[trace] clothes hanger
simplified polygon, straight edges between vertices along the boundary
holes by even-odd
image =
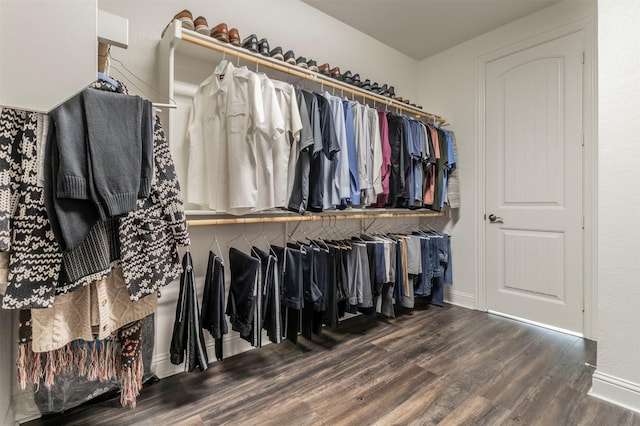
[[[119,72],[121,76],[125,79],[134,87],[147,97],[148,99],[152,98],[147,92],[134,83],[134,81],[126,76],[118,67],[114,67],[110,62],[112,60],[116,62],[126,71],[134,78],[158,94],[167,99],[169,99],[170,103],[152,103],[153,107],[163,109],[161,108],[173,109],[177,109],[177,102],[172,98],[168,95],[158,90],[152,86],[148,84],[142,79],[139,77],[132,71],[127,68],[123,62],[116,58],[109,52],[108,55],[109,64],[109,68],[112,68]]]
[[[223,252],[221,248],[218,240],[217,233],[214,233],[214,239],[211,244],[208,251],[212,251],[214,243],[215,243],[216,247],[218,250],[218,252],[213,254],[219,257],[220,257],[222,265],[226,264],[225,263],[223,255]]]

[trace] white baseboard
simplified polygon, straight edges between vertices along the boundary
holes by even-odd
[[[451,304],[471,309],[475,309],[476,302],[475,295],[458,291],[445,286],[444,301]]]
[[[158,378],[164,378],[184,372],[184,363],[179,365],[175,365],[171,363],[169,351],[161,354],[154,354],[152,361],[152,370]],[[240,338],[239,334],[233,332],[231,336],[226,335],[223,340],[223,353],[225,359],[243,352],[254,349],[248,342]],[[209,364],[216,362],[214,340],[207,336],[205,338]],[[265,333],[263,335],[263,347],[271,343]]]
[[[596,370],[593,375],[592,380],[592,386],[589,392],[590,395],[595,397],[617,405],[640,413],[640,384],[628,381]]]

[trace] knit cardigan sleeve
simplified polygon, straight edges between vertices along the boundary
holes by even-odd
[[[10,177],[10,162],[12,146],[11,130],[8,126],[9,122],[3,114],[3,109],[0,105],[0,251],[8,251],[10,248],[10,210],[11,200]]]
[[[154,165],[156,176],[156,182],[157,190],[162,208],[164,219],[169,225],[174,237],[176,243],[180,246],[188,246],[190,243],[187,226],[183,200],[173,161],[169,150],[169,146],[159,118],[156,115],[154,127],[154,149],[155,153],[154,160]]]

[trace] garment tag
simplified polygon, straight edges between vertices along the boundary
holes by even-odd
[[[214,71],[214,74],[219,75],[221,75],[223,72],[228,62],[227,60],[222,60],[216,67]]]

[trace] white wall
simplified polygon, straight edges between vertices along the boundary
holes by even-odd
[[[477,266],[478,205],[477,182],[479,170],[478,127],[478,58],[482,56],[583,18],[596,15],[596,1],[584,1],[566,0],[560,3],[513,22],[426,59],[420,63],[420,102],[427,111],[436,111],[448,120],[457,138],[461,199],[461,208],[446,226],[453,235],[452,245],[454,270],[452,293],[448,293],[449,300],[471,307],[477,306],[476,287],[478,283]]]
[[[599,317],[597,369],[593,378],[592,395],[623,405],[640,412],[640,261],[640,159],[640,79],[640,3],[635,0],[598,0],[599,50],[599,244],[598,251]]]
[[[268,39],[272,48],[280,44],[284,50],[293,49],[297,55],[313,58],[320,64],[327,61],[333,66],[339,66],[343,72],[349,70],[371,80],[394,85],[398,95],[416,98],[418,87],[418,62],[349,27],[297,0],[258,1],[237,0],[231,1],[147,1],[99,0],[100,9],[129,19],[130,38],[128,50],[112,48],[112,55],[123,62],[127,69],[158,90],[166,85],[160,81],[162,63],[158,46],[163,29],[176,13],[186,8],[196,16],[205,15],[211,27],[224,20],[230,27],[238,27],[242,39],[251,33]],[[236,239],[230,244],[242,249],[246,246],[242,234],[251,239],[263,232],[269,240],[282,245],[284,238],[284,225],[239,225],[191,229],[192,246],[190,250],[194,259],[199,291],[202,291],[208,251],[216,234],[225,257],[228,252],[229,241]],[[183,366],[175,367],[169,363],[168,353],[179,285],[175,283],[162,290],[156,322],[156,353],[154,357],[155,372],[162,377],[181,371]],[[181,62],[180,82],[194,88],[210,74],[217,60]],[[131,91],[164,104],[168,100],[124,72],[113,69],[111,75],[124,81]],[[176,120],[175,138],[180,138],[185,132],[177,127],[186,123],[190,101],[183,94],[174,96],[180,108],[173,113]],[[238,338],[237,333],[232,332],[225,339],[225,357],[249,349],[248,344]],[[186,162],[182,156],[175,155],[179,176],[185,176]],[[355,229],[360,222],[346,222],[337,224],[342,229]],[[174,154],[179,154],[180,139],[171,142]],[[265,239],[257,238],[252,244],[264,247]],[[123,71],[121,65],[114,61],[113,65]],[[417,220],[409,219],[406,224],[415,224]],[[215,52],[206,51],[213,59]],[[207,338],[210,349],[214,343]],[[210,361],[215,360],[211,349]],[[307,223],[299,229],[307,229]]]

